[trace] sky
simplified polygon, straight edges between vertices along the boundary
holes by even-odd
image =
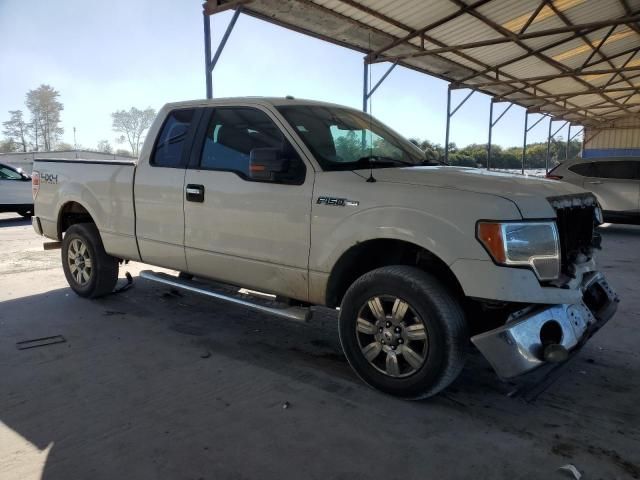
[[[0,0],[0,122],[7,120],[9,110],[24,109],[25,92],[44,83],[57,89],[65,109],[62,113],[63,141],[74,145],[72,128],[76,127],[77,143],[84,147],[95,147],[100,140],[106,139],[116,148],[127,147],[116,143],[117,134],[112,129],[110,113],[122,109],[151,107],[157,110],[168,102],[205,97],[203,25],[200,0]],[[292,96],[338,103],[361,109],[363,55],[241,14],[212,76],[214,97],[243,96]],[[445,136],[447,82],[397,66],[373,95],[371,105],[373,115],[407,137],[425,139],[444,144]],[[452,118],[450,140],[459,146],[487,142],[490,98],[476,92]],[[524,109],[514,105],[494,129],[493,143],[504,146],[521,146],[523,139]],[[225,12],[212,17],[213,52],[232,14]],[[529,142],[546,141],[547,122],[543,121],[529,133]],[[389,64],[372,66],[372,86],[381,76]],[[456,105],[468,92],[453,91],[452,105]],[[538,115],[532,115],[529,122],[534,122]]]

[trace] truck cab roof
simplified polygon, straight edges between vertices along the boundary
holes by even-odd
[[[272,97],[249,96],[245,97],[229,97],[210,99],[200,99],[167,103],[164,107],[170,109],[193,107],[219,106],[226,105],[236,105],[240,104],[245,105],[282,106],[298,105],[317,106],[326,106],[344,108],[352,108],[343,105],[327,102],[305,99],[298,99],[290,96],[284,97]]]

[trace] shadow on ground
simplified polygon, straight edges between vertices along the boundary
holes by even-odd
[[[620,313],[567,368],[562,377],[533,403],[505,396],[511,386],[498,381],[481,358],[473,353],[463,374],[444,394],[424,402],[405,402],[368,389],[353,374],[340,351],[335,312],[320,309],[309,326],[292,323],[189,294],[173,291],[136,278],[134,289],[96,301],[81,300],[65,288],[3,302],[0,308],[0,421],[41,450],[52,444],[42,478],[46,480],[77,478],[105,479],[312,478],[362,479],[379,478],[449,478],[563,478],[556,468],[571,462],[591,478],[639,478],[640,426],[640,361],[634,341],[617,338],[628,331],[637,338],[638,298],[622,303]],[[29,350],[17,350],[15,342],[52,335],[63,335],[67,342]]]
[[[0,228],[5,227],[20,226],[31,225],[31,218],[25,218],[16,214],[15,217],[4,218],[0,218]]]

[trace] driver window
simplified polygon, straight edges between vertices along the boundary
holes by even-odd
[[[250,155],[253,149],[270,148],[278,149],[283,157],[289,160],[288,171],[280,175],[277,183],[301,183],[304,179],[305,168],[303,163],[296,152],[275,123],[263,112],[254,108],[215,108],[208,126],[202,150],[200,165],[201,169],[233,172],[245,180],[249,180]]]

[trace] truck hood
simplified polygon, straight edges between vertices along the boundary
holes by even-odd
[[[583,189],[573,185],[555,180],[490,171],[476,168],[445,166],[424,166],[405,168],[383,168],[374,170],[373,175],[377,181],[413,185],[428,186],[440,188],[447,188],[492,195],[510,200],[515,203],[524,218],[555,218],[555,212],[546,198],[550,197],[580,193],[584,193]],[[363,175],[368,175],[369,170],[357,172]]]

